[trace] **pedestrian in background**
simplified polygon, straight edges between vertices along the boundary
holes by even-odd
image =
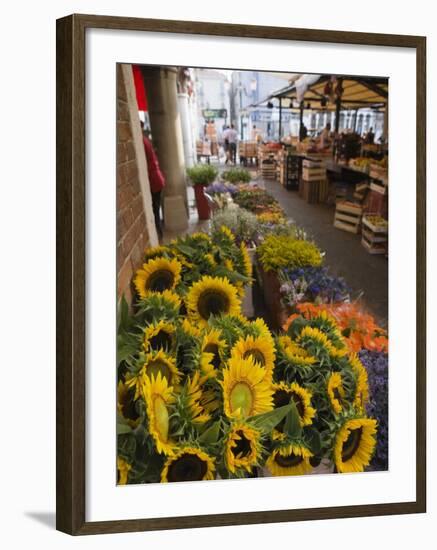
[[[236,164],[236,154],[237,148],[238,134],[233,124],[231,124],[231,127],[226,129],[223,134],[225,145],[227,142],[228,146],[227,148],[227,152],[226,165],[230,161],[231,163]]]
[[[152,200],[152,207],[154,215],[156,229],[159,239],[162,239],[163,235],[162,224],[160,215],[161,203],[161,195],[162,191],[165,186],[165,179],[159,166],[159,162],[156,153],[148,136],[143,133],[143,142],[147,165],[148,175]],[[141,120],[141,127],[143,131],[144,125]]]

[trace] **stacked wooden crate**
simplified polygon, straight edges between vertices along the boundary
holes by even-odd
[[[277,159],[278,150],[274,150],[267,146],[260,146],[258,149],[258,165],[262,178],[269,179],[276,179]]]
[[[361,242],[364,248],[371,254],[386,254],[388,250],[388,223],[385,219],[378,215],[372,214],[363,215],[362,222],[362,238]]]
[[[325,166],[320,161],[316,161],[305,159],[302,164],[302,187],[301,196],[309,203],[325,202],[328,192],[328,186]]]
[[[255,162],[257,161],[258,153],[258,146],[256,141],[241,141],[239,144],[239,152],[240,160],[243,164],[247,165],[248,161]]]
[[[345,231],[357,234],[359,233],[363,210],[362,206],[358,204],[347,201],[337,201],[334,222],[334,226]]]

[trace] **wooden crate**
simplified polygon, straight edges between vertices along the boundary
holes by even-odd
[[[302,188],[302,197],[306,202],[310,204],[314,204],[319,202],[320,181],[311,181],[301,180]]]
[[[320,180],[319,185],[318,202],[323,203],[327,202],[328,197],[329,193],[329,181],[326,179],[322,180]]]
[[[261,166],[261,175],[263,178],[270,179],[276,179],[276,162],[273,160],[270,159],[262,161]]]
[[[334,222],[334,226],[345,231],[357,234],[359,234],[362,215],[362,206],[346,201],[337,201]]]
[[[388,242],[387,238],[383,239],[381,237],[377,237],[374,241],[373,236],[371,232],[363,228],[362,233],[362,237],[361,242],[363,247],[371,254],[386,254],[388,250]]]
[[[319,181],[326,178],[326,169],[324,168],[312,168],[306,167],[304,166],[302,170],[302,179],[306,181]]]

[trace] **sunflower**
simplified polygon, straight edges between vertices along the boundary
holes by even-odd
[[[171,249],[167,246],[163,246],[159,245],[158,246],[146,248],[144,252],[144,260],[146,261],[167,255],[171,255],[172,253]]]
[[[129,425],[133,428],[137,426],[140,421],[140,417],[136,409],[135,400],[135,388],[129,387],[125,382],[119,381],[117,388],[117,409],[120,414],[126,419]]]
[[[187,295],[186,302],[188,313],[191,321],[200,323],[205,326],[210,317],[226,314],[233,315],[240,313],[240,301],[237,295],[237,289],[229,282],[227,278],[213,277],[205,275],[198,281],[193,284],[189,290]]]
[[[222,225],[219,231],[230,240],[233,242],[234,240],[235,242],[235,237],[231,230],[226,226],[224,225]]]
[[[354,405],[359,408],[363,410],[369,398],[369,393],[368,376],[367,372],[364,366],[358,357],[355,353],[354,353],[349,356],[349,361],[356,376],[356,385],[354,401]]]
[[[181,326],[182,330],[188,335],[195,338],[199,338],[201,335],[201,329],[200,329],[193,324],[186,318],[183,319]]]
[[[337,433],[335,438],[334,451],[334,460],[336,468],[339,473],[362,472],[366,466],[370,463],[376,444],[377,423],[376,419],[366,418],[347,419]]]
[[[249,336],[239,339],[231,350],[231,357],[238,359],[245,359],[251,356],[256,363],[265,368],[267,375],[271,375],[273,371],[275,358],[275,348],[273,343],[274,342],[263,336],[257,337]]]
[[[265,322],[263,318],[256,318],[255,320],[246,322],[246,326],[244,331],[246,335],[250,335],[258,337],[261,337],[269,342],[274,350],[276,350],[275,340],[269,328]]]
[[[188,401],[188,408],[192,423],[197,424],[202,424],[210,420],[210,415],[205,412],[201,403],[202,399],[202,394],[200,380],[200,374],[197,370],[192,377],[188,377],[186,385],[186,394]]]
[[[324,349],[334,360],[345,356],[348,352],[347,348],[342,349],[336,348],[326,334],[316,327],[305,326],[298,337],[297,342],[306,348],[305,349],[309,348],[316,354],[320,348]]]
[[[202,352],[212,354],[211,362],[215,369],[217,369],[221,366],[223,355],[226,349],[227,345],[225,340],[221,338],[222,334],[221,329],[211,329],[204,334],[202,342],[201,347]]]
[[[281,349],[285,351],[287,348],[291,348],[293,346],[293,342],[289,335],[282,335],[277,337],[277,341],[278,345]]]
[[[181,305],[181,300],[177,294],[169,290],[166,290],[161,293],[154,292],[150,292],[144,297],[139,300],[138,304],[140,313],[144,322],[151,322],[157,319],[173,319],[178,316]]]
[[[308,351],[298,344],[290,339],[289,343],[287,339],[282,341],[283,343],[287,342],[287,346],[283,348],[284,354],[286,359],[292,363],[308,367],[309,366],[313,365],[317,362],[317,358],[310,354]]]
[[[273,384],[273,400],[275,408],[287,405],[293,400],[296,406],[297,411],[299,415],[300,423],[302,427],[307,426],[312,424],[316,411],[311,405],[311,400],[312,394],[306,389],[294,382],[291,384],[287,384],[284,382]],[[282,432],[285,421],[282,421],[277,428],[277,429]]]
[[[221,383],[223,391],[224,411],[229,418],[236,417],[247,417],[270,411],[273,407],[271,384],[266,379],[266,369],[254,360],[251,355],[244,359],[235,357],[230,358],[227,364],[227,368],[223,369],[223,380]]]
[[[330,374],[327,383],[327,391],[330,403],[335,414],[339,414],[343,409],[342,405],[342,401],[345,395],[341,374],[336,372]]]
[[[211,238],[207,233],[201,232],[193,232],[188,238],[191,240],[202,242],[206,244],[210,244],[212,243]]]
[[[169,385],[174,386],[178,384],[180,378],[180,374],[176,367],[176,363],[175,358],[165,353],[162,349],[157,351],[153,351],[146,356],[146,360],[144,364],[144,373],[149,377],[161,373],[162,377],[166,378]]]
[[[208,253],[204,255],[204,259],[206,260],[209,265],[209,266],[214,268],[217,267],[217,263],[213,255],[214,254]]]
[[[129,473],[132,467],[127,461],[122,458],[118,456],[117,459],[117,484],[119,485],[123,485],[127,484]]]
[[[169,457],[165,463],[161,475],[161,482],[195,481],[206,480],[212,480],[215,476],[215,471],[214,458],[210,456],[200,449],[188,446],[184,446],[177,451],[174,456]]]
[[[179,296],[174,292],[170,290],[163,290],[165,291],[161,292],[159,296],[160,296],[163,302],[173,306],[174,307],[178,309],[180,308],[181,304],[181,300]]]
[[[244,273],[246,277],[251,278],[252,276],[252,269],[253,271],[252,262],[249,253],[246,246],[244,242],[242,242],[240,246],[240,250],[241,250],[244,269]]]
[[[134,280],[135,287],[140,297],[145,298],[151,292],[161,292],[174,289],[180,280],[181,266],[180,262],[175,259],[170,259],[160,258],[152,259],[143,264],[143,267],[137,271]]]
[[[159,321],[148,325],[144,330],[144,335],[143,346],[146,352],[153,350],[154,351],[161,349],[167,351],[174,347],[175,341],[175,334],[176,328],[174,325],[163,320]]]
[[[133,375],[126,379],[126,383],[129,388],[135,387],[136,388],[134,399],[138,398],[141,392],[141,387],[145,378],[156,376],[160,373],[162,377],[166,379],[169,385],[176,386],[180,380],[180,374],[176,366],[176,362],[174,358],[161,350],[148,353],[141,368],[137,374]]]
[[[217,371],[215,368],[213,363],[214,359],[214,354],[206,352],[201,352],[200,359],[200,371],[202,375],[201,383],[203,384],[206,380],[217,377]]]
[[[141,392],[146,404],[149,432],[153,439],[158,453],[163,453],[171,456],[174,452],[173,448],[175,444],[169,437],[169,422],[170,414],[169,407],[175,400],[172,392],[173,388],[168,385],[167,379],[158,373],[156,377],[152,374],[151,378],[147,377],[143,378]]]
[[[230,259],[225,259],[224,262],[224,266],[228,271],[232,272],[236,269],[235,268],[233,261]]]
[[[245,423],[237,422],[231,426],[225,442],[225,456],[226,466],[229,471],[234,474],[239,469],[245,469],[249,474],[258,463],[262,452],[261,439],[261,432]]]
[[[269,457],[266,462],[266,466],[270,471],[273,476],[279,476],[302,475],[309,473],[312,469],[310,462],[310,458],[314,455],[305,447],[297,444],[291,444],[276,448]]]

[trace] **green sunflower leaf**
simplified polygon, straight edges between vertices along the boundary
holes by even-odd
[[[117,414],[117,423],[116,427],[118,435],[127,434],[132,432],[132,428],[131,427],[123,416],[119,414]]]
[[[319,431],[313,427],[308,427],[305,431],[306,440],[313,454],[316,455],[321,451],[322,445],[322,440],[321,435]]]
[[[273,410],[266,413],[259,414],[248,418],[248,422],[252,424],[253,426],[266,432],[271,432],[287,415],[290,411],[291,407],[291,403]]]
[[[220,433],[220,425],[221,423],[220,420],[215,422],[202,433],[199,438],[199,442],[208,445],[214,444],[218,441]]]
[[[296,405],[292,399],[289,405],[290,408],[285,421],[284,427],[284,431],[291,439],[297,438],[301,436],[302,431],[299,414]]]

